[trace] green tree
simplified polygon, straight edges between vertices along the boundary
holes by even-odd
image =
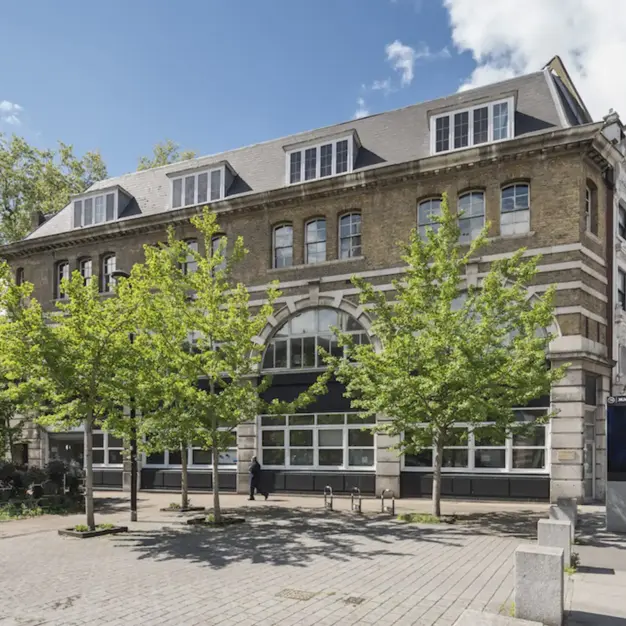
[[[219,454],[232,446],[238,424],[254,420],[260,412],[277,413],[295,411],[311,402],[317,394],[325,393],[326,373],[312,387],[289,403],[274,401],[265,404],[261,395],[270,383],[269,379],[258,381],[258,370],[263,346],[257,339],[266,325],[278,293],[274,285],[268,289],[264,303],[254,313],[251,309],[249,295],[245,286],[232,280],[231,268],[246,254],[242,239],[238,237],[226,258],[226,237],[221,240],[216,251],[207,246],[204,253],[195,252],[170,232],[167,245],[159,248],[146,247],[146,264],[134,266],[129,280],[121,282],[119,294],[138,313],[140,334],[134,343],[150,355],[145,362],[151,363],[153,371],[145,370],[140,393],[140,406],[152,406],[150,418],[142,420],[142,429],[147,436],[156,440],[159,446],[169,445],[171,436],[182,445],[193,443],[211,452],[213,475],[213,509],[218,524],[222,519],[219,496]],[[212,213],[207,209],[191,220],[205,242],[210,242],[220,230]],[[161,410],[154,410],[154,404],[161,404]]]
[[[345,384],[353,406],[368,415],[380,415],[387,419],[377,426],[377,431],[400,437],[399,453],[417,453],[432,446],[434,451],[433,515],[440,516],[442,456],[445,445],[455,445],[454,423],[465,422],[476,426],[493,423],[487,430],[502,436],[518,427],[512,407],[525,405],[531,400],[549,392],[551,384],[563,376],[564,368],[550,368],[545,357],[550,339],[545,330],[553,320],[553,288],[548,289],[543,296],[529,299],[527,288],[536,273],[538,258],[524,260],[522,248],[510,258],[494,262],[480,285],[463,287],[467,266],[485,242],[487,228],[467,247],[459,243],[460,231],[456,215],[452,214],[444,195],[437,229],[429,229],[424,240],[414,230],[408,244],[403,245],[403,259],[407,265],[405,277],[394,282],[395,296],[392,301],[365,280],[355,276],[353,283],[359,288],[361,304],[371,307],[374,332],[383,347],[377,353],[371,345],[354,345],[346,334],[340,340],[347,348],[345,358],[326,358],[339,380]]]
[[[0,365],[16,386],[22,407],[36,414],[38,423],[62,429],[83,425],[85,438],[85,495],[87,526],[94,529],[92,435],[95,426],[108,430],[122,419],[122,407],[128,404],[128,394],[123,375],[130,368],[128,361],[133,353],[129,349],[129,332],[132,328],[132,312],[124,308],[122,299],[102,297],[98,290],[97,276],[86,286],[78,270],[61,283],[65,298],[57,303],[55,312],[46,312],[35,299],[31,298],[32,286],[28,283],[18,286],[13,282],[7,264],[0,267],[0,284],[7,285],[0,298],[0,309],[7,312],[0,324],[0,340],[2,347]]]
[[[24,139],[14,135],[10,139],[0,133],[0,244],[22,239],[31,229],[31,217],[39,210],[45,215],[54,214],[66,206],[69,202],[71,195],[81,193],[95,182],[107,177],[106,166],[98,152],[88,152],[80,158],[74,155],[72,146],[60,142],[56,150],[49,149],[41,150],[31,145]]]
[[[17,416],[16,411],[16,404],[11,396],[12,387],[11,383],[4,381],[0,381],[0,460],[5,459],[12,461],[18,461],[14,458],[15,444],[22,440],[23,430],[27,419]]]
[[[168,139],[166,141],[157,143],[153,149],[153,154],[150,156],[141,156],[139,160],[137,170],[140,171],[152,168],[192,159],[197,156],[195,152],[190,150],[179,152],[180,145]]]

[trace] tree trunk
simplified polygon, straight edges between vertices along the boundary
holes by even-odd
[[[212,447],[212,457],[213,479],[213,500],[214,518],[216,523],[221,523],[222,519],[219,497],[219,483],[218,464],[219,450],[214,437]]]
[[[90,530],[94,530],[95,526],[93,488],[93,457],[92,446],[93,414],[91,410],[85,419],[84,428],[84,441],[85,455],[84,459],[85,479],[85,500],[86,524]]]
[[[184,443],[181,443],[181,507],[184,509],[189,506],[188,491],[188,451]]]
[[[434,466],[433,481],[432,496],[433,514],[436,518],[441,516],[441,482],[442,464],[443,446],[440,437],[437,437],[435,441],[435,449]]]

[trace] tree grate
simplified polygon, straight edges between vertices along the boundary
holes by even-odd
[[[312,599],[316,594],[317,596],[316,592],[312,592],[294,589],[284,589],[277,593],[276,597],[299,600],[304,601]]]

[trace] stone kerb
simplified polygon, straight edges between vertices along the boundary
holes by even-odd
[[[528,544],[519,546],[515,552],[515,583],[514,587],[515,603],[515,616],[522,619],[533,620],[548,626],[562,626],[564,599],[563,594],[564,586],[563,563],[564,553],[562,548],[548,547],[537,545]]]
[[[572,538],[571,523],[567,521],[548,519],[542,519],[538,521],[537,533],[538,537],[538,545],[548,547],[562,548],[564,555],[564,562],[565,566],[571,565],[571,546]]]

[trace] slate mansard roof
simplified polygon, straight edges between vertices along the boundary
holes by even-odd
[[[95,184],[85,193],[118,186],[132,197],[129,206],[119,218],[119,222],[171,211],[171,175],[227,162],[236,175],[223,200],[212,203],[218,209],[220,202],[286,187],[286,147],[355,132],[360,144],[353,173],[431,157],[429,116],[513,96],[515,104],[515,137],[552,131],[592,121],[577,94],[571,92],[568,76],[565,81],[546,66],[542,71],[442,98],[375,115],[226,152],[108,179]],[[35,240],[72,231],[73,210],[70,204],[48,220],[28,236],[26,240]],[[79,233],[102,226],[75,229]]]

